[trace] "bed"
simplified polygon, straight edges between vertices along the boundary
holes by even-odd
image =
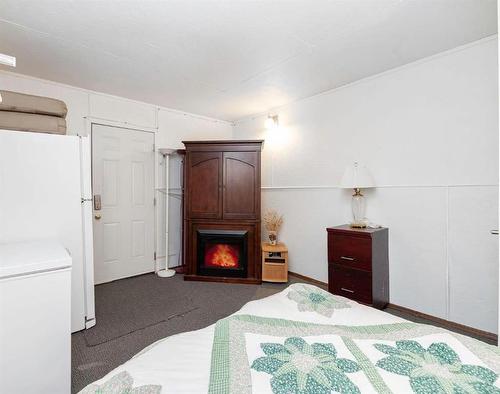
[[[409,322],[395,316],[329,293],[315,286],[304,284],[293,284],[281,292],[261,300],[249,302],[241,310],[209,327],[168,337],[149,346],[101,379],[84,388],[81,393],[253,393],[378,393],[500,393],[500,353],[497,347],[436,327]]]

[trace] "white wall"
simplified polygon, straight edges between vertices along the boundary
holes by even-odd
[[[348,163],[355,161],[365,162],[375,176],[378,187],[367,191],[367,218],[390,228],[390,301],[395,304],[492,332],[497,332],[498,286],[498,237],[489,234],[489,230],[498,228],[498,130],[497,39],[493,37],[282,107],[271,112],[279,114],[280,129],[271,133],[263,131],[266,114],[236,121],[233,134],[234,138],[266,138],[263,156],[263,208],[276,208],[284,214],[285,221],[281,236],[290,248],[290,270],[327,282],[326,227],[348,222],[350,218],[350,192],[337,187],[344,169]]]
[[[9,72],[0,71],[0,89],[44,96],[60,99],[66,102],[68,107],[67,124],[68,134],[87,135],[89,122],[97,122],[112,125],[146,130],[155,133],[155,147],[183,148],[181,140],[196,139],[224,139],[231,138],[232,130],[232,123],[196,115],[109,95]],[[172,266],[177,264],[180,247],[180,222],[176,216],[179,206],[178,200],[175,196],[170,198],[171,211],[173,215],[169,231],[171,235],[170,260]],[[164,243],[165,226],[164,213],[165,193],[157,192],[157,256],[163,265],[165,250]],[[158,155],[157,188],[164,188],[164,175],[161,155]],[[179,181],[178,159],[176,172],[176,159],[172,167],[172,183],[174,190],[178,191]]]

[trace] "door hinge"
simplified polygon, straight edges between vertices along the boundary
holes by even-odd
[[[153,205],[156,206],[156,197],[154,197],[153,200]]]
[[[153,144],[153,152],[155,152],[155,144]]]
[[[157,256],[156,250],[154,253],[154,260],[156,260]]]

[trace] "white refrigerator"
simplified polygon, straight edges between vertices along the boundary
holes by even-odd
[[[57,240],[68,250],[72,258],[71,299],[71,331],[75,332],[93,326],[95,322],[93,272],[91,184],[89,137],[43,134],[0,130],[0,243],[45,239]]]

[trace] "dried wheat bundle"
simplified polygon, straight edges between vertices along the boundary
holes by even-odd
[[[265,227],[267,231],[271,231],[278,232],[283,222],[283,216],[278,213],[278,212],[274,210],[270,210],[265,213],[263,218],[264,226]]]

